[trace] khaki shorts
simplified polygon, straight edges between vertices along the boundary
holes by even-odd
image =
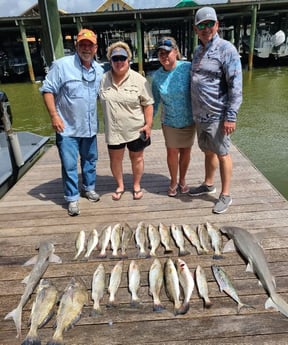
[[[196,128],[195,124],[182,128],[176,128],[167,126],[162,124],[162,129],[165,140],[166,147],[169,148],[191,148],[195,140]]]
[[[218,155],[227,155],[229,152],[231,141],[230,136],[223,133],[223,121],[217,121],[219,122],[203,123],[197,123],[197,129],[198,143],[199,147],[203,152],[208,151],[214,152]]]

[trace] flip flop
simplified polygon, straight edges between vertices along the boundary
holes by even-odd
[[[180,189],[180,193],[183,194],[187,194],[189,191],[190,190],[188,185],[186,183],[183,187],[180,183],[179,185]]]
[[[115,191],[112,195],[112,200],[117,201],[119,201],[124,193],[126,191],[122,190],[124,191]]]
[[[144,195],[142,190],[141,189],[137,191],[135,190],[133,190],[133,199],[136,200],[140,200],[143,196]]]
[[[177,183],[174,187],[174,188],[170,186],[169,187],[167,194],[169,197],[176,197],[177,195],[178,186]]]

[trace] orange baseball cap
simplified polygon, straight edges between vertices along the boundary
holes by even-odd
[[[77,43],[81,41],[82,40],[88,40],[94,44],[96,44],[97,40],[96,39],[96,35],[93,31],[86,29],[81,29],[77,36]]]

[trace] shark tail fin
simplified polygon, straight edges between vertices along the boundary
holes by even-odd
[[[17,337],[18,339],[21,335],[21,327],[22,311],[22,307],[20,306],[19,308],[19,306],[12,311],[7,314],[4,319],[7,320],[5,319],[13,318],[16,327],[17,333],[16,339]]]
[[[274,294],[274,295],[268,298],[265,304],[265,309],[272,308],[276,309],[277,310],[281,313],[287,317],[288,317],[288,305],[284,300],[279,294]]]

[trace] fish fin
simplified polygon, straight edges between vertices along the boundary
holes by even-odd
[[[265,305],[265,309],[273,308],[273,309],[278,311],[278,309],[277,305],[273,302],[271,298],[270,297],[266,300]]]
[[[30,274],[29,274],[20,282],[27,285],[28,282],[30,277]]]
[[[228,240],[226,244],[225,244],[223,249],[223,253],[228,252],[235,252],[236,250],[234,243],[235,242],[231,239],[229,240]]]
[[[62,263],[62,261],[60,257],[55,254],[51,254],[49,257],[49,262],[53,262],[58,264]]]
[[[252,265],[250,261],[247,265],[246,270],[246,272],[253,272],[251,273],[255,272],[253,270],[253,263]]]
[[[21,327],[22,313],[22,309],[21,304],[19,308],[19,306],[12,311],[7,314],[4,318],[5,320],[11,318],[13,318],[13,320],[15,324],[17,332],[16,338],[22,337],[21,336]]]
[[[38,258],[38,255],[37,255],[35,256],[34,256],[23,264],[23,266],[26,266],[33,265],[37,262]]]

